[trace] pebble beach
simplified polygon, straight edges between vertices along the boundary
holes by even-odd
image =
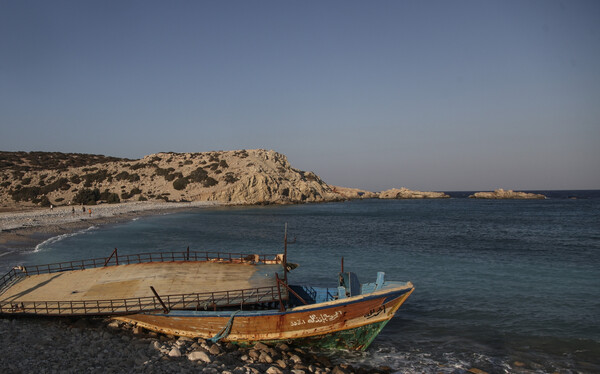
[[[62,319],[4,318],[0,321],[0,340],[3,350],[0,360],[0,367],[3,373],[188,373],[260,374],[347,373],[387,373],[391,370],[386,367],[370,368],[362,366],[355,367],[342,363],[336,363],[334,358],[282,343],[271,346],[260,343],[251,348],[242,348],[229,343],[212,343],[203,339],[178,338],[159,334],[107,319]]]
[[[87,206],[63,206],[50,208],[22,210],[16,210],[0,212],[0,255],[11,248],[22,249],[31,248],[50,237],[72,232],[96,225],[116,223],[121,222],[140,216],[146,215],[161,214],[183,210],[218,206],[223,203],[211,202],[147,202],[133,202]]]

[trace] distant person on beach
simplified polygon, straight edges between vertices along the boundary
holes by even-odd
[[[89,212],[90,217],[92,215],[92,211],[91,208],[88,210]]]
[[[53,206],[52,203],[50,206],[50,210],[53,210]]]
[[[72,215],[76,214],[75,213],[75,210],[73,206],[72,208]]]
[[[85,206],[82,206],[82,212],[85,213],[86,211],[86,210]]]

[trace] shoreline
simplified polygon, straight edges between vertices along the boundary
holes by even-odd
[[[164,213],[171,213],[196,209],[215,207],[227,205],[222,203],[201,201],[202,202],[134,202],[85,206],[85,214],[81,206],[63,206],[52,208],[0,212],[0,256],[13,250],[32,249],[49,238],[86,229],[93,226],[122,223],[137,217],[148,216]]]

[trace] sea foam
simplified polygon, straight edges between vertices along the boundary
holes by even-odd
[[[68,233],[52,237],[40,243],[34,248],[33,252],[36,253],[41,251],[47,247],[62,240],[91,231],[97,228],[97,226],[91,226],[83,230],[77,231],[72,233]]]

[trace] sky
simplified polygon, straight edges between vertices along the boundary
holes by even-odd
[[[136,159],[157,152],[196,152],[264,148],[284,153],[294,168],[315,172],[328,184],[378,191],[397,187],[441,191],[509,189],[600,189],[600,1],[460,1],[246,1],[59,1],[0,0],[0,151],[50,151],[99,154]]]

